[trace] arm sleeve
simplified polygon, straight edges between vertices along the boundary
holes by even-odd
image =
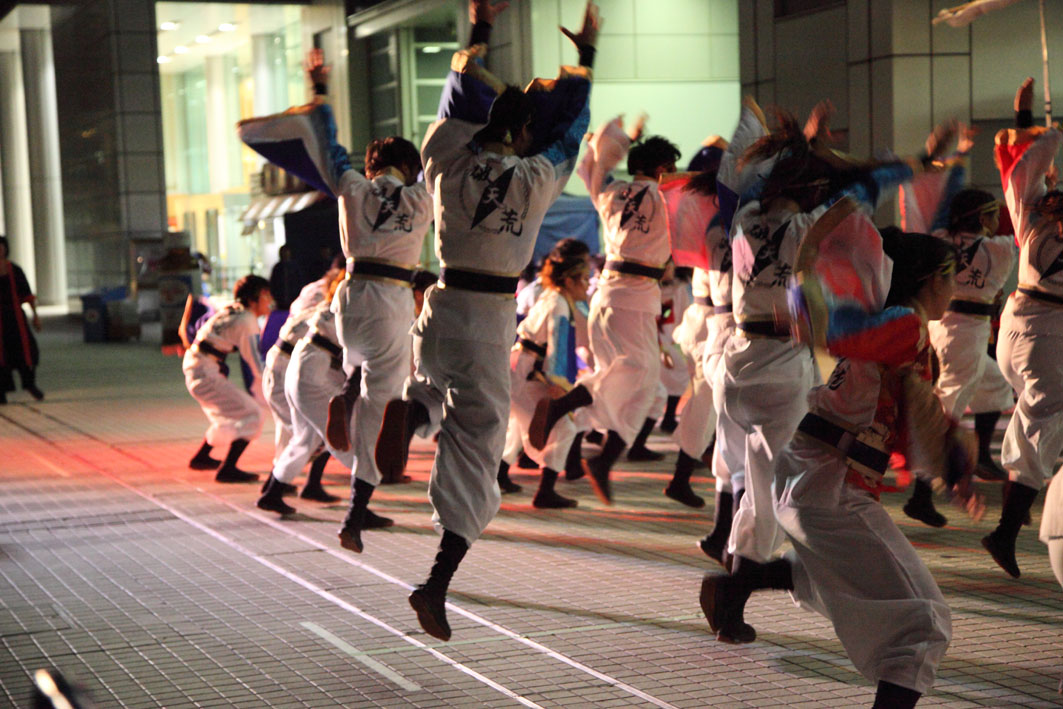
[[[311,186],[334,197],[340,192],[342,181],[364,177],[352,170],[346,149],[337,142],[335,122],[331,107],[325,103],[315,103],[290,109],[286,112],[265,117],[248,119],[238,123],[237,132],[242,141],[270,162],[297,176]]]
[[[741,112],[738,124],[730,142],[721,159],[717,175],[717,187],[720,211],[725,227],[729,232],[739,201],[739,196],[749,191],[752,182],[751,177],[755,177],[757,171],[748,166],[739,172],[738,163],[743,153],[754,143],[769,132],[753,109],[745,104]]]
[[[915,174],[912,167],[906,163],[897,161],[879,165],[869,170],[861,176],[853,183],[834,196],[827,204],[831,204],[847,196],[852,198],[867,209],[873,210],[878,207],[884,195],[888,194],[901,183],[911,180]]]
[[[919,316],[911,309],[897,306],[887,308],[879,313],[869,314],[859,307],[845,305],[830,309],[827,333],[827,349],[833,356],[876,362],[889,366],[899,366],[915,361],[925,339],[925,328]]]
[[[451,69],[446,78],[437,113],[437,119],[457,119],[479,124],[486,124],[491,106],[495,99],[505,88],[505,84],[492,75],[485,69],[484,64],[487,48],[485,44],[479,44],[457,52],[452,57]]]
[[[575,332],[572,322],[565,314],[555,313],[551,316],[548,331],[547,356],[544,362],[544,372],[551,380],[563,380],[570,383],[574,382],[577,374],[575,351]]]
[[[930,228],[927,233],[948,227],[948,216],[952,200],[963,188],[966,181],[967,170],[963,160],[959,160],[949,171],[944,191],[935,214]]]
[[[32,302],[36,300],[30,288],[28,281],[24,272],[19,266],[12,263],[16,290],[16,293],[19,299],[19,303],[23,303]]]
[[[263,363],[259,348],[260,334],[256,319],[249,313],[242,319],[238,348],[241,358],[246,364],[256,384],[261,380],[263,369]],[[261,387],[253,384],[249,388],[254,396],[256,389],[259,393],[256,398],[261,398]]]
[[[620,118],[601,125],[590,140],[583,159],[577,172],[585,184],[592,200],[597,208],[600,202],[610,174],[619,162],[625,158],[632,143],[621,127]]]
[[[1032,208],[1047,191],[1044,179],[1063,140],[1063,133],[1055,129],[1036,133],[1031,130],[1019,135],[1015,144],[1002,145],[998,137],[996,156],[1000,168],[1005,195],[1018,239],[1024,239],[1027,225]],[[1036,136],[1031,139],[1022,140],[1031,136]]]

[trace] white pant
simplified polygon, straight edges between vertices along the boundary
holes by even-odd
[[[787,555],[792,564],[795,603],[812,609],[831,620],[838,637],[857,670],[874,683],[883,680],[925,694],[932,686],[936,672],[951,639],[950,611],[929,570],[879,502],[868,493],[844,482],[847,466],[839,455],[798,439],[782,452],[777,462],[775,514],[795,550]],[[808,478],[803,495],[790,496],[794,478]]]
[[[429,485],[429,497],[434,509],[433,521],[437,527],[457,534],[472,544],[498,512],[501,494],[497,482],[498,466],[503,450],[510,406],[510,374],[508,364],[509,346],[446,337],[456,333],[441,333],[429,321],[420,335],[413,334],[414,377],[407,381],[404,398],[422,403],[430,413],[430,423],[416,432],[426,438],[438,427],[440,434]]]
[[[589,315],[589,332],[590,348],[594,356],[595,370],[577,381],[590,392],[594,402],[587,408],[588,421],[597,430],[616,431],[629,446],[641,429],[661,386],[660,379],[660,352],[658,343],[656,317],[650,313],[599,306],[594,298]]]
[[[564,470],[568,453],[576,436],[584,428],[576,424],[585,420],[584,409],[578,409],[574,414],[561,417],[552,428],[545,447],[540,451],[531,446],[527,438],[529,426],[538,401],[548,395],[548,387],[538,379],[528,380],[528,374],[533,370],[536,358],[528,353],[516,350],[511,353],[511,398],[510,423],[516,425],[516,431],[525,452],[541,466],[559,472]],[[511,442],[507,432],[507,448]]]
[[[352,475],[375,486],[379,484],[381,476],[376,466],[374,452],[375,444],[387,402],[400,396],[409,371],[411,339],[408,331],[414,315],[414,304],[411,290],[398,285],[363,279],[348,279],[339,286],[331,308],[336,314],[337,336],[344,350],[344,369],[349,372],[361,366],[361,390],[352,412],[351,449],[355,461]]]
[[[997,354],[1002,372],[1019,396],[1003,440],[1001,462],[1012,481],[1039,490],[1052,472],[1063,445],[1063,336],[1031,332],[1033,324],[1010,312],[1016,298],[1012,297],[1004,311],[997,346]]]
[[[718,357],[712,363],[698,356],[695,360],[695,368],[690,395],[685,405],[676,430],[673,436],[681,451],[692,458],[699,459],[710,443],[716,427],[716,412],[713,402],[713,390],[707,379],[705,365],[713,366]]]
[[[672,357],[674,366],[670,369],[661,364],[660,371],[661,380],[666,392],[666,396],[682,396],[685,392],[691,377],[691,369],[690,362],[685,354],[677,346],[673,345],[667,347],[667,351]]]
[[[1063,472],[1057,472],[1050,483],[1046,495],[1039,533],[1040,540],[1047,544],[1051,566],[1059,582],[1063,587]]]
[[[290,483],[298,476],[303,467],[326,442],[325,432],[329,399],[339,392],[345,379],[344,370],[333,368],[331,355],[303,338],[297,344],[291,356],[291,363],[286,373],[285,392],[292,416],[292,437],[281,453],[274,467],[273,476],[281,482]],[[354,455],[351,451],[340,452],[328,447],[330,454],[346,467],[352,467]]]
[[[263,393],[267,402],[275,424],[275,444],[273,462],[275,467],[292,434],[292,420],[290,408],[284,390],[285,374],[290,361],[290,356],[281,352],[275,347],[271,347],[267,354],[262,379]]]
[[[745,493],[733,521],[728,547],[730,552],[758,562],[767,562],[783,541],[783,535],[775,520],[771,491],[775,459],[790,440],[808,408],[807,395],[814,383],[813,362],[807,348],[797,348],[788,341],[763,338],[750,339],[736,335],[728,343],[723,355],[721,391],[718,395],[719,426],[724,426],[728,444],[726,462],[730,470],[743,470]]]
[[[507,427],[503,452],[501,460],[505,463],[511,466],[517,462],[523,449],[523,440],[520,424],[511,407]]]
[[[224,446],[237,439],[254,439],[260,434],[262,423],[262,412],[259,403],[242,388],[237,386],[221,373],[218,362],[214,358],[189,351],[185,358],[183,368],[188,391],[197,400],[210,423],[205,435],[206,442],[213,447]]]
[[[940,373],[936,386],[936,392],[946,412],[958,420],[969,406],[975,414],[1006,410],[1013,405],[1013,389],[1004,378],[997,363],[989,356],[987,350],[992,327],[987,319],[947,311],[940,321],[933,321],[928,324],[930,341],[940,361]]]

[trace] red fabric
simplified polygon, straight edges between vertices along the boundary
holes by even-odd
[[[7,264],[8,278],[10,284],[15,320],[18,326],[21,343],[23,349],[24,361],[28,366],[32,366],[32,357],[28,330],[21,304],[29,301],[32,297],[26,299],[20,298],[17,290],[14,267],[9,260]],[[7,366],[3,347],[0,345],[0,366]],[[0,332],[3,332],[3,313],[0,309]]]

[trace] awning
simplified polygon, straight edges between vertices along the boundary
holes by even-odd
[[[327,197],[325,193],[318,191],[263,197],[251,202],[239,218],[245,225],[243,234],[250,234],[255,228],[259,221],[301,211]]]

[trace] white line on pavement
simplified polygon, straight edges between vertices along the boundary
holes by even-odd
[[[384,664],[369,657],[341,638],[312,622],[302,622],[301,625],[353,658],[382,675],[403,689],[412,692],[420,691],[421,687]]]
[[[448,609],[550,657],[596,678],[662,709],[678,709],[673,705],[616,678],[596,670],[572,658],[464,608],[448,601],[446,605]],[[246,509],[222,497],[196,486],[198,491],[220,502],[241,514],[250,517],[281,531],[362,570],[407,590],[412,590],[413,586],[379,569],[353,558],[350,553],[339,551],[303,534],[290,529],[276,520]]]

